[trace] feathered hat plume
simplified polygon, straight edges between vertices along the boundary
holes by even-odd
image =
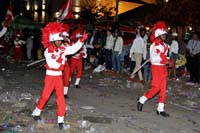
[[[58,36],[61,34],[62,34],[63,30],[63,24],[59,22],[51,22],[47,24],[42,30],[42,43],[44,47],[45,48],[46,48],[50,45],[51,45],[50,41],[61,40],[62,40],[62,38]]]
[[[64,30],[62,35],[65,36],[69,36],[69,25],[67,24],[63,24],[63,30]]]
[[[168,33],[165,31],[166,27],[166,23],[164,21],[160,21],[155,24],[154,25],[152,29],[152,30],[151,34],[150,39],[152,43],[155,39],[157,37],[163,34],[164,34]]]

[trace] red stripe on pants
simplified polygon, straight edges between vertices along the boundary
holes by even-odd
[[[82,58],[71,58],[70,63],[70,78],[72,76],[75,70],[77,70],[77,73],[76,78],[81,78],[82,74]]]
[[[44,87],[42,93],[42,94],[37,104],[37,109],[38,107],[41,111],[48,100],[53,90],[55,89],[56,95],[57,111],[57,116],[64,116],[66,112],[66,106],[64,96],[64,90],[62,76],[52,76],[46,75],[44,83]]]
[[[64,75],[64,86],[68,86],[67,87],[69,86],[70,72],[70,67],[68,62],[66,62],[64,68],[63,77]]]
[[[163,66],[152,65],[152,79],[151,88],[143,95],[146,97],[149,99],[150,99],[156,95],[158,93],[159,93],[159,97],[158,102],[161,103],[165,103],[166,101],[166,90],[167,74],[167,69],[165,65]]]

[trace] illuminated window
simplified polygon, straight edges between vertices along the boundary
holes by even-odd
[[[34,12],[34,21],[36,21],[37,23],[38,19],[38,12]]]
[[[38,10],[38,5],[36,3],[34,6],[35,11],[36,10]]]
[[[75,14],[74,16],[76,20],[77,19],[80,17],[79,14]]]
[[[42,23],[46,22],[45,21],[45,11],[42,11]]]
[[[28,12],[30,9],[30,4],[31,3],[27,2],[26,9]]]

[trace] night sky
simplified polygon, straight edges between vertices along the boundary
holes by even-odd
[[[5,19],[5,14],[6,14],[9,3],[9,0],[1,0],[0,7],[0,21],[4,21]]]

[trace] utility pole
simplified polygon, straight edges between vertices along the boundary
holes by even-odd
[[[118,21],[118,12],[119,4],[119,0],[116,0],[116,13],[115,20]]]

